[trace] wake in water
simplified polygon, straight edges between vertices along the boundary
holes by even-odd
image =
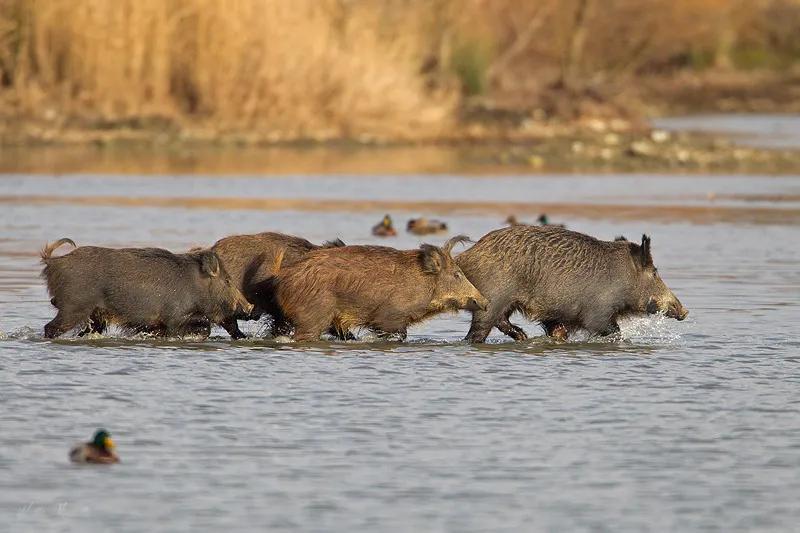
[[[651,345],[680,344],[685,327],[660,314],[626,318],[620,321],[620,334],[608,337],[591,336],[587,331],[577,331],[565,342],[547,337],[538,325],[531,323],[525,328],[530,338],[522,343],[517,343],[506,336],[494,335],[486,340],[486,344],[496,345],[507,344],[525,344],[546,345],[597,343],[630,343]],[[210,337],[189,334],[178,337],[162,337],[149,333],[135,333],[120,327],[112,325],[105,334],[92,333],[82,336],[77,335],[79,328],[60,338],[59,342],[78,342],[103,340],[158,341],[173,343],[196,343],[226,341],[230,340],[226,333],[218,328],[214,328]],[[369,330],[365,329],[357,332],[356,338],[351,340],[342,340],[325,334],[321,341],[349,345],[358,345],[384,343],[418,345],[434,344],[439,345],[468,345],[463,336],[450,334],[446,336],[431,334],[420,336],[412,335],[404,341],[395,337],[385,338]],[[251,342],[270,341],[280,344],[295,343],[290,336],[282,335],[275,337],[271,335],[271,323],[269,319],[264,319],[257,322],[245,323],[250,326],[244,331],[249,336],[236,342]],[[9,332],[0,332],[0,340],[40,341],[45,339],[41,330],[26,326]]]

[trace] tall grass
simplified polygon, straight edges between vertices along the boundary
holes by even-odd
[[[428,15],[422,1],[410,6],[405,2],[364,3],[329,0],[103,0],[0,0],[3,14],[0,18],[0,67],[6,86],[14,89],[22,107],[30,110],[52,101],[67,113],[92,113],[103,120],[153,115],[213,122],[216,128],[250,128],[291,137],[310,135],[337,137],[388,129],[397,132],[419,127],[438,128],[449,118],[453,96],[429,91],[419,73],[422,39],[417,25]]]
[[[485,98],[512,91],[533,102],[543,87],[595,87],[677,69],[783,67],[797,61],[800,50],[800,0],[224,0],[0,0],[0,117],[53,110],[65,121],[99,125],[154,116],[213,135],[224,131],[246,131],[273,138],[432,135],[448,130],[460,101],[472,97]]]

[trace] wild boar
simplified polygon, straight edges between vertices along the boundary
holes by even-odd
[[[341,333],[356,327],[362,327],[377,331],[384,335],[396,335],[404,339],[409,325],[417,323],[439,313],[461,309],[485,309],[488,302],[466,278],[451,256],[452,246],[469,239],[460,236],[451,239],[441,248],[426,244],[415,250],[401,250],[380,246],[350,246],[312,251],[294,265],[280,270],[275,279],[277,303],[286,320],[295,327],[294,338],[298,341],[314,340],[330,328]]]
[[[455,260],[470,281],[490,302],[488,309],[475,311],[467,338],[470,342],[483,342],[494,327],[516,340],[524,340],[526,336],[523,330],[509,322],[510,315],[517,310],[530,319],[540,322],[548,335],[564,339],[575,330],[584,329],[593,334],[605,336],[619,332],[618,319],[627,315],[663,312],[669,317],[683,320],[689,313],[661,279],[653,263],[650,238],[643,234],[641,245],[626,240],[602,241],[587,235],[554,226],[517,225],[493,231],[483,237],[472,247],[458,256]]]
[[[274,317],[278,314],[274,297],[274,288],[272,282],[276,261],[287,267],[294,264],[310,251],[325,248],[341,247],[345,245],[341,240],[328,241],[319,246],[299,237],[273,232],[266,232],[252,235],[236,235],[223,238],[216,242],[211,248],[219,257],[234,284],[254,307],[253,312],[246,316],[242,315],[230,318],[226,326],[229,331],[236,331],[243,336],[238,328],[237,319],[248,320],[257,320],[263,312]],[[277,320],[273,320],[272,333],[276,335],[288,333],[288,326]]]
[[[224,325],[229,318],[239,313],[249,313],[253,307],[230,280],[214,251],[204,250],[183,254],[174,254],[166,250],[154,248],[136,248],[116,249],[88,246],[78,247],[68,254],[58,257],[51,257],[53,250],[64,244],[76,245],[69,239],[61,239],[44,247],[41,256],[44,267],[41,275],[46,281],[52,304],[59,310],[56,317],[44,327],[46,338],[54,338],[79,325],[91,321],[90,330],[102,332],[110,321],[134,331],[143,331],[170,336],[185,334],[207,329],[209,323]],[[235,331],[228,331],[234,339],[238,337]]]

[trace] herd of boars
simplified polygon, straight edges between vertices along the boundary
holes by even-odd
[[[689,313],[660,277],[652,259],[650,239],[643,235],[640,244],[620,237],[610,242],[554,226],[515,225],[489,232],[468,249],[453,257],[454,245],[470,242],[464,235],[452,238],[441,247],[425,244],[414,250],[400,250],[385,246],[347,245],[338,239],[318,246],[300,237],[272,232],[224,237],[208,249],[194,249],[180,254],[157,248],[112,248],[79,246],[66,237],[45,246],[41,255],[47,287],[58,315],[44,327],[45,336],[51,339],[80,326],[79,335],[104,332],[111,323],[133,332],[167,336],[209,335],[212,323],[221,326],[235,339],[244,337],[237,320],[255,320],[266,314],[272,316],[272,335],[292,335],[296,341],[317,340],[325,333],[341,339],[352,339],[354,330],[367,329],[382,337],[405,339],[409,326],[446,311],[471,310],[473,319],[466,340],[483,343],[494,327],[516,340],[527,339],[525,332],[508,320],[515,311],[541,324],[548,336],[563,340],[580,328],[593,335],[606,336],[619,333],[618,320],[624,316],[660,313],[682,321]],[[63,255],[52,256],[56,249],[69,243],[75,249]]]

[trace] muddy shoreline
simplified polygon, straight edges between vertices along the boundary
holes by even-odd
[[[652,129],[615,129],[612,123],[597,120],[579,129],[572,129],[548,136],[541,135],[524,138],[488,138],[480,140],[451,140],[446,142],[414,143],[299,142],[264,145],[223,145],[209,142],[165,143],[118,141],[108,144],[0,146],[0,173],[60,174],[65,173],[154,174],[316,174],[339,173],[367,174],[384,173],[412,174],[565,173],[621,173],[642,172],[731,173],[784,175],[800,173],[800,149],[790,148],[775,149],[738,145],[728,136]]]

